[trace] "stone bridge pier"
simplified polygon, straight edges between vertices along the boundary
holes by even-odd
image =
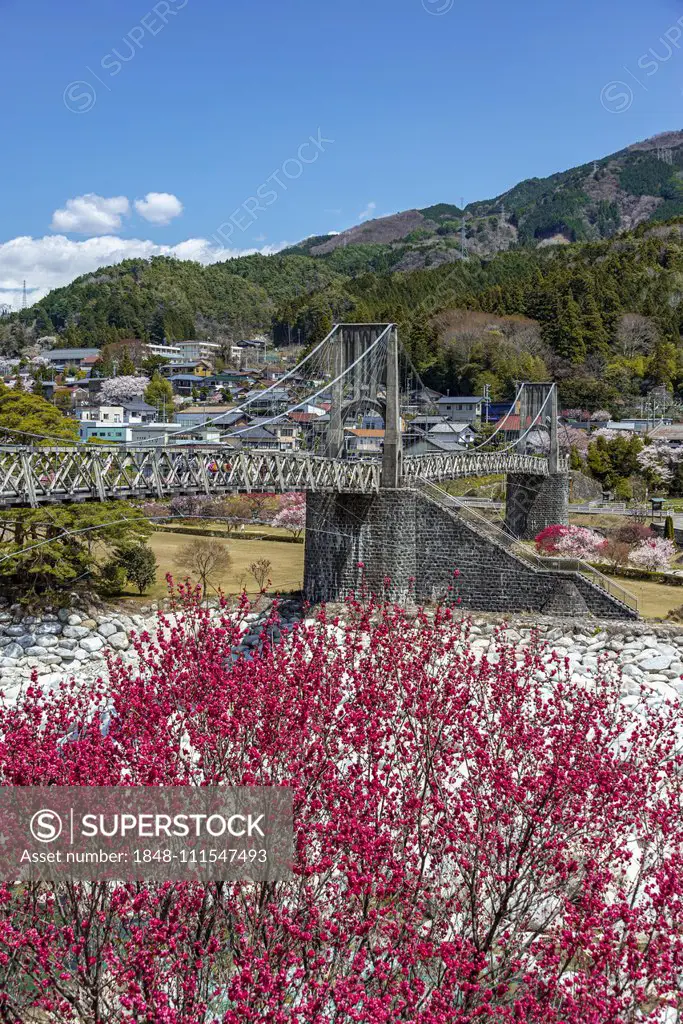
[[[506,475],[506,527],[513,536],[523,540],[532,540],[547,526],[558,524],[568,525],[569,487],[569,473],[561,471],[558,434],[558,402],[557,385],[549,383],[526,383],[521,390],[519,403],[520,437],[516,447],[519,454],[528,454],[530,437],[535,425],[545,432],[549,446],[548,457],[549,476],[541,476],[519,473]]]
[[[552,473],[548,476],[544,477],[527,474],[508,474],[506,478],[506,527],[513,536],[523,540],[532,540],[547,526],[558,524],[568,525],[569,497],[569,473]]]
[[[486,525],[473,524],[444,498],[435,496],[431,490],[387,487],[375,493],[308,492],[305,544],[304,595],[311,603],[343,601],[351,592],[365,591],[397,601],[426,601],[459,599],[465,609],[502,612],[533,611],[550,614],[595,615],[605,618],[637,618],[637,613],[577,572],[540,569],[511,549],[505,538],[488,533]],[[535,500],[523,514],[529,531],[547,519],[556,521],[566,487],[560,478],[544,477],[545,487],[537,484]],[[527,502],[534,493],[519,484]]]

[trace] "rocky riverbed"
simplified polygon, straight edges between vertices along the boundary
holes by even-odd
[[[589,682],[601,657],[623,673],[624,700],[637,701],[642,683],[648,687],[653,699],[683,696],[683,627],[651,623],[580,621],[535,616],[502,617],[473,615],[469,645],[478,658],[484,654],[495,659],[495,635],[505,623],[505,636],[516,646],[518,659],[522,660],[535,632],[547,646],[546,661],[551,662],[553,650],[567,658],[573,680],[578,684]],[[144,631],[154,635],[158,627],[157,606],[143,607],[134,613],[109,608],[85,609],[68,608],[29,615],[17,605],[0,607],[0,689],[9,700],[16,698],[35,670],[42,687],[49,688],[72,676],[87,684],[105,671],[107,654],[121,657],[126,663],[137,660],[130,638]],[[246,618],[238,652],[248,653],[258,645],[270,609],[267,601],[260,610],[251,610]],[[286,631],[304,614],[297,603],[289,600],[280,606],[281,623],[270,631],[275,641]]]

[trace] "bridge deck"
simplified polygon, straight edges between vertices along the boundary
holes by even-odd
[[[226,453],[224,449],[159,448],[155,449],[115,449],[102,446],[90,448],[0,448],[0,507],[20,506],[98,500],[157,498],[193,493],[216,494],[225,493],[322,491],[374,493],[381,485],[381,462],[332,459],[307,453],[285,453],[250,450]],[[408,456],[403,459],[402,483],[412,487],[419,478],[434,481],[493,474],[522,473],[545,476],[550,472],[547,459],[526,455],[493,452],[489,454],[467,453]]]

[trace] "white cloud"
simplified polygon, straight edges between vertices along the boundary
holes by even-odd
[[[377,206],[376,202],[371,201],[367,205],[365,209],[359,214],[358,219],[359,222],[372,218],[373,215],[376,210]]]
[[[65,207],[54,211],[51,226],[56,231],[93,235],[106,235],[119,230],[122,225],[122,217],[130,214],[130,204],[128,199],[123,196],[106,198],[92,193],[67,200]]]
[[[155,192],[149,192],[142,200],[136,199],[134,205],[136,210],[139,215],[149,222],[158,225],[168,225],[174,218],[179,216],[183,210],[183,205],[175,195],[169,193]]]
[[[16,309],[20,308],[23,283],[26,279],[29,303],[36,302],[52,289],[66,285],[77,277],[130,258],[148,258],[155,255],[165,255],[207,264],[257,252],[269,254],[286,247],[289,243],[242,250],[221,248],[208,240],[200,238],[188,239],[175,245],[160,245],[144,239],[124,239],[112,236],[100,236],[77,241],[69,239],[62,235],[52,235],[41,238],[19,237],[0,243],[0,304],[7,303]]]

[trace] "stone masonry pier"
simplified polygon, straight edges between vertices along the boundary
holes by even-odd
[[[337,601],[364,585],[368,591],[401,600],[411,597],[418,601],[444,599],[452,586],[454,596],[460,596],[464,608],[496,612],[526,611],[570,614],[592,614],[605,619],[637,618],[637,613],[578,572],[538,569],[476,528],[458,514],[417,489],[382,489],[376,494],[308,493],[304,583],[305,597],[312,602]]]

